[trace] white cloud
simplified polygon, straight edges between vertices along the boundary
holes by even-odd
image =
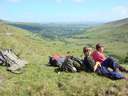
[[[128,7],[126,6],[116,6],[118,7],[114,7],[112,10],[112,12],[118,15],[119,16],[128,16]]]
[[[8,0],[9,2],[16,3],[20,2],[22,0]]]

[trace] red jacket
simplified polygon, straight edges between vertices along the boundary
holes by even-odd
[[[98,62],[102,63],[106,58],[104,54],[98,51],[95,51],[91,54],[92,58],[96,61],[94,62]]]

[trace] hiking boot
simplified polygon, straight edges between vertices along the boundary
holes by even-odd
[[[119,70],[122,72],[128,73],[128,70],[121,66],[118,66]]]
[[[128,81],[128,78],[124,77],[123,79]]]

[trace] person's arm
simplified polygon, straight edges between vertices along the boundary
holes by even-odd
[[[98,67],[101,67],[101,63],[100,62],[96,62],[96,63],[94,67],[94,73]]]

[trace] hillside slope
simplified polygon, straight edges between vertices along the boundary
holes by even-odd
[[[0,66],[0,95],[3,96],[52,96],[60,96],[60,94],[63,94],[64,96],[64,92],[61,92],[58,86],[60,80],[65,81],[62,83],[66,83],[66,77],[67,79],[69,75],[73,76],[73,74],[68,74],[64,73],[64,75],[60,77],[54,70],[56,68],[52,68],[47,66],[48,60],[48,56],[52,55],[54,53],[59,53],[64,55],[69,49],[69,45],[59,41],[43,40],[44,39],[28,31],[18,28],[8,25],[2,21],[1,23],[0,21],[0,49],[5,48],[12,48],[16,53],[29,62],[29,64],[24,68],[24,72],[21,74],[15,74],[8,72],[4,66]],[[76,50],[74,54],[77,53],[79,54],[77,50]],[[71,46],[70,48],[74,47],[75,46]],[[70,85],[69,88],[71,88]]]
[[[99,42],[99,43],[103,43],[104,44],[107,51],[106,53],[108,53],[110,55],[115,55],[116,57],[124,59],[126,55],[126,54],[128,51],[128,19],[124,19],[122,20],[116,21],[104,24],[104,25],[99,26],[91,28],[87,30],[86,30],[84,34],[74,36],[72,42],[74,41],[74,43],[79,42],[80,42],[81,45],[86,44],[92,45],[93,48],[95,44]],[[70,43],[70,40],[69,41]]]
[[[37,43],[43,42],[43,39],[38,38],[37,36],[32,34],[29,32],[25,30],[20,29],[12,26],[8,25],[7,24],[2,22],[1,24],[0,22],[0,37],[1,35],[0,42],[0,48],[11,48],[21,53],[22,54],[23,54],[29,50],[32,52],[35,52],[32,50],[36,50],[36,48],[33,48],[39,44]],[[44,46],[43,44],[42,46]]]
[[[124,18],[126,19],[120,19],[122,20],[113,21],[106,24],[119,25],[117,26],[128,24],[128,18]]]
[[[48,56],[53,54],[54,53],[59,53],[65,55],[67,51],[70,51],[72,55],[77,56],[79,57],[82,53],[82,50],[83,46],[90,46],[94,47],[94,46],[97,42],[101,42],[104,43],[107,49],[107,54],[112,52],[112,54],[120,57],[125,56],[128,46],[125,42],[128,42],[123,38],[119,41],[115,40],[118,38],[114,35],[111,35],[112,29],[114,30],[118,29],[111,26],[105,25],[89,29],[83,34],[82,32],[82,35],[77,35],[73,38],[68,39],[64,39],[64,42],[56,41],[52,41],[48,39],[46,40],[28,31],[11,26],[6,24],[2,22],[1,24],[0,22],[0,48],[11,48],[15,50],[22,58],[26,59],[29,63],[24,69],[24,72],[21,74],[15,74],[8,72],[4,66],[0,66],[0,95],[3,96],[127,96],[128,82],[126,81],[121,80],[117,81],[113,81],[107,78],[98,75],[94,73],[88,73],[84,72],[76,73],[70,73],[64,72],[56,73],[55,70],[56,68],[51,67],[47,66]],[[124,30],[119,28],[118,33],[120,33],[119,29],[120,31]],[[120,49],[121,47],[123,51],[121,54]],[[122,31],[126,33],[128,32],[126,31]],[[124,74],[124,75],[128,76],[128,75]]]

